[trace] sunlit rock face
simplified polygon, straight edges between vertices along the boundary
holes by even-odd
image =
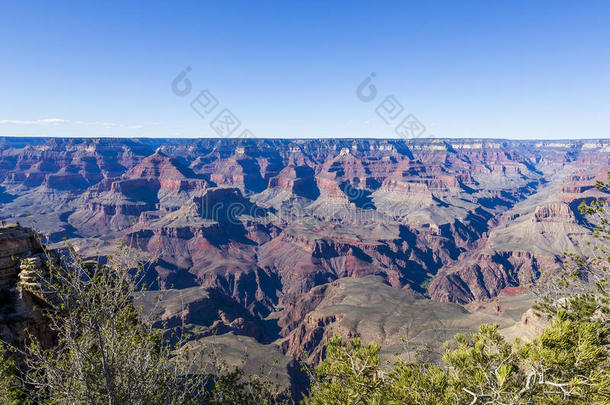
[[[48,259],[43,249],[39,236],[33,229],[16,224],[7,224],[3,223],[0,227],[0,334],[5,342],[19,346],[23,344],[28,333],[34,334],[44,346],[52,343],[53,336],[44,319],[37,308],[48,307],[49,302],[40,288],[39,277],[45,270]]]
[[[491,300],[508,290],[534,282],[542,270],[556,267],[562,252],[587,239],[587,224],[576,208],[581,201],[604,196],[594,188],[595,181],[604,179],[609,170],[610,141],[518,141],[479,139],[333,139],[289,140],[258,139],[48,139],[0,138],[0,219],[25,221],[28,214],[53,244],[66,238],[85,255],[106,254],[117,241],[126,240],[156,257],[148,282],[155,288],[202,289],[201,297],[194,295],[188,311],[196,313],[215,307],[215,321],[204,321],[218,333],[234,332],[268,342],[275,340],[286,353],[296,353],[298,345],[321,340],[332,325],[351,328],[339,315],[313,312],[331,289],[336,293],[345,284],[323,287],[339,279],[375,277],[376,283],[401,291],[406,297],[466,305]],[[189,318],[195,324],[204,318],[194,315]]]

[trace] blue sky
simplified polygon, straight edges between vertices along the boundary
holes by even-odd
[[[290,1],[138,2],[78,1],[34,2],[25,0],[0,2],[0,47],[3,56],[0,65],[0,135],[41,136],[200,137],[217,136],[209,124],[225,107],[242,123],[233,135],[247,128],[257,137],[396,137],[394,121],[387,125],[375,110],[389,95],[403,106],[400,117],[412,114],[426,127],[423,136],[517,138],[581,138],[610,137],[610,1],[508,1]],[[202,118],[189,105],[205,89],[218,100],[217,108]],[[377,98],[365,103],[356,96],[356,88],[373,71]],[[182,97],[172,92],[170,83],[188,66],[192,92]]]

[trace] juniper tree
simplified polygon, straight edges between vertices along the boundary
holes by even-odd
[[[280,403],[279,389],[266,377],[245,375],[239,368],[229,367],[211,351],[185,344],[186,336],[179,336],[175,344],[167,343],[163,330],[153,327],[156,309],[146,313],[136,305],[136,298],[143,286],[147,262],[137,250],[123,244],[105,260],[84,260],[68,245],[57,261],[49,254],[46,265],[29,269],[36,273],[38,295],[46,299],[49,305],[40,309],[58,340],[53,347],[45,347],[32,334],[24,349],[19,351],[26,369],[20,374],[6,360],[0,367],[0,394],[19,395],[34,403],[65,404],[218,404],[223,403],[240,405]]]

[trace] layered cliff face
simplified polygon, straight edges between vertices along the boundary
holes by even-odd
[[[22,227],[18,224],[0,226],[0,334],[5,342],[18,346],[23,344],[28,333],[34,334],[42,344],[50,345],[53,339],[53,335],[41,314],[37,309],[48,306],[49,302],[42,292],[38,283],[37,277],[45,271],[47,256],[44,252],[38,236],[31,228]]]
[[[55,241],[67,238],[85,255],[107,252],[119,240],[127,240],[156,257],[149,279],[156,288],[206,290],[189,304],[190,314],[199,314],[212,307],[212,320],[194,320],[218,334],[229,333],[251,336],[265,343],[275,340],[285,352],[294,355],[300,346],[322,341],[334,325],[347,334],[364,333],[340,314],[321,310],[320,304],[345,284],[333,285],[338,280],[376,277],[380,284],[371,283],[371,288],[390,288],[414,300],[470,305],[495,299],[507,291],[536,282],[541,271],[556,268],[563,251],[585,242],[590,229],[575,207],[584,199],[603,197],[592,185],[609,171],[610,141],[568,142],[433,139],[403,140],[340,139],[334,140],[204,139],[189,140],[153,139],[35,139],[1,138],[0,143],[0,218],[18,218],[31,213],[38,227]],[[169,321],[178,316],[169,312],[163,316]],[[371,300],[361,303],[364,309],[373,305]]]
[[[154,154],[143,159],[120,176],[115,178],[108,177],[89,189],[78,198],[80,203],[77,209],[68,216],[68,223],[78,229],[83,236],[91,236],[128,229],[143,213],[154,211],[168,212],[177,209],[194,195],[206,189],[208,185],[205,179],[199,176],[176,160],[156,151]]]

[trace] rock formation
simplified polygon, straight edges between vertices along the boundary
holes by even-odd
[[[23,227],[18,224],[0,226],[0,263],[1,267],[0,296],[0,334],[5,342],[16,345],[22,345],[25,341],[27,333],[32,333],[44,344],[51,344],[53,337],[38,309],[50,305],[48,298],[41,292],[39,275],[44,273],[47,259],[38,236],[32,229]]]
[[[610,168],[609,140],[548,142],[475,139],[323,139],[319,140],[235,139],[46,139],[0,138],[0,219],[15,220],[32,213],[38,228],[55,243],[67,237],[84,257],[110,252],[118,240],[126,240],[156,257],[149,279],[153,288],[206,292],[189,303],[189,316],[215,333],[245,334],[266,343],[274,340],[286,353],[297,354],[300,346],[319,342],[335,326],[347,333],[362,333],[340,313],[316,312],[326,296],[345,284],[333,285],[337,280],[379,277],[380,284],[423,302],[431,300],[467,306],[498,299],[502,292],[535,283],[541,271],[557,267],[563,251],[585,242],[591,225],[575,210],[580,201],[607,197],[594,188],[595,180],[604,179]],[[204,322],[197,314],[208,309],[213,316]],[[170,311],[164,315],[168,321],[179,316]]]

